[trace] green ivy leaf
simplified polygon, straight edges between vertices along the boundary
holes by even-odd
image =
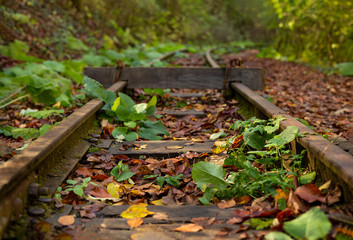
[[[115,138],[119,139],[125,139],[128,131],[128,127],[116,127],[112,132],[112,136]],[[123,138],[122,137],[123,135]]]
[[[222,190],[226,188],[228,184],[224,179],[225,175],[225,171],[222,166],[213,164],[208,162],[203,161],[197,163],[193,165],[192,170],[192,177],[195,182],[199,188],[203,191],[205,191],[206,187],[213,186],[213,189],[220,190]]]
[[[223,131],[221,131],[217,133],[213,133],[210,137],[210,140],[215,140],[221,137],[224,137],[228,135]]]
[[[58,115],[64,113],[64,110],[60,109],[61,110],[50,110],[32,111],[26,111],[22,112],[21,110],[21,114],[24,115],[30,116],[39,119],[44,119],[48,118],[55,113],[56,114]]]
[[[129,96],[121,92],[118,93],[118,94],[120,98],[120,104],[127,107],[127,108],[132,109],[130,108],[134,107],[135,103]]]
[[[273,147],[271,146],[277,147],[282,146],[294,140],[298,133],[298,127],[294,126],[290,126],[288,127],[278,135],[269,140],[265,146],[268,147]]]
[[[131,172],[130,173],[129,166],[125,164],[123,164],[122,159],[118,164],[118,165],[114,167],[111,171],[111,176],[113,176],[115,177],[117,181],[122,181],[126,180],[130,178],[135,174]]]
[[[310,208],[310,210],[291,221],[284,223],[284,230],[292,236],[298,239],[303,239],[314,240],[323,238],[330,232],[332,225],[327,216],[317,207]]]
[[[244,136],[244,143],[255,149],[260,150],[264,148],[266,142],[266,138],[258,133],[254,131],[249,131],[251,132],[245,132],[243,136]]]
[[[136,122],[132,121],[128,121],[130,122],[124,122],[124,126],[131,128],[135,128],[137,126]]]
[[[132,107],[133,110],[137,113],[142,113],[146,110],[147,106],[147,104],[145,103],[139,103],[141,104],[137,104]]]
[[[134,141],[138,138],[138,134],[136,132],[130,131],[132,132],[128,132],[125,137],[126,141]]]
[[[300,181],[298,182],[302,185],[307,184],[313,182],[313,180],[314,180],[316,176],[316,172],[311,172],[304,175],[301,175],[298,180]]]

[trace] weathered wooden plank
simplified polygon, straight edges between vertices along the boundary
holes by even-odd
[[[124,81],[128,81],[128,88],[179,88],[202,89],[224,89],[224,83],[226,68],[136,68],[124,67],[120,75],[119,80]],[[228,81],[227,87],[230,82],[240,82],[254,90],[261,90],[264,86],[263,71],[259,68],[233,68],[228,71],[227,83]],[[105,87],[111,86],[116,80],[118,71],[116,68],[102,67],[97,68],[85,68],[84,74],[100,82]]]
[[[200,143],[201,142],[185,141],[136,141],[134,142],[127,142],[117,143],[112,145],[109,150],[112,154],[139,155],[167,155],[180,154],[189,151],[202,153],[200,152],[211,152],[214,141],[207,141]],[[141,147],[136,149],[133,144],[137,144]],[[128,146],[127,150],[125,146]]]
[[[224,89],[224,83],[226,68],[124,68],[119,78],[121,81],[128,81],[128,88],[178,88],[201,89]],[[231,68],[228,73],[227,82],[240,82],[246,85],[253,90],[262,90],[264,85],[262,69],[258,68]]]
[[[169,97],[182,98],[186,98],[201,97],[206,96],[206,94],[200,93],[168,93],[167,95],[171,96]]]
[[[205,217],[215,217],[221,220],[227,220],[233,216],[233,211],[237,208],[220,209],[216,206],[212,205],[213,206],[204,206],[198,205],[194,206],[190,205],[174,206],[158,206],[150,205],[146,208],[150,211],[157,212],[163,212],[167,214],[169,219],[172,220],[182,221],[185,218],[192,219],[190,218]],[[118,216],[130,206],[126,205],[123,205],[121,206],[106,206],[100,211],[96,213],[97,217],[114,217]]]
[[[189,115],[193,115],[197,117],[205,117],[207,116],[205,112],[201,111],[197,111],[192,109],[188,110],[177,110],[167,109],[162,111],[167,115],[171,115],[177,117],[183,117]]]
[[[84,75],[85,75],[93,79],[94,79],[102,84],[104,88],[107,88],[114,84],[115,81],[117,77],[117,72],[118,72],[117,68],[107,67],[88,67],[84,68]]]

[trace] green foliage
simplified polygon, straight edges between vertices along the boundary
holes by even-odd
[[[268,228],[270,228],[273,222],[273,219],[265,218],[252,218],[248,220],[247,219],[244,223],[243,222],[244,226],[249,226],[257,230],[262,230]]]
[[[178,186],[179,188],[180,183],[179,181],[183,178],[183,174],[180,174],[176,176],[161,176],[156,178],[156,180],[159,186],[162,187],[163,187],[164,183],[166,183],[177,188]]]
[[[353,76],[353,62],[346,62],[344,63],[336,64],[335,68],[338,69],[339,73],[343,75],[344,76]]]
[[[135,174],[133,173],[129,170],[129,166],[125,164],[123,164],[122,159],[118,164],[118,165],[114,167],[111,171],[111,176],[114,176],[117,181],[122,181],[126,180],[130,178]]]
[[[31,109],[27,109],[25,110],[21,110],[20,114],[22,115],[29,116],[39,119],[42,119],[49,118],[54,114],[61,115],[59,114],[64,113],[64,110],[42,110],[40,111]]]
[[[272,7],[274,11],[270,14],[276,13],[277,20],[272,19],[272,25],[276,32],[276,49],[284,55],[289,56],[293,56],[297,59],[301,59],[307,62],[323,65],[331,65],[338,62],[353,62],[353,41],[352,37],[353,31],[353,20],[351,16],[351,11],[353,4],[351,0],[323,0],[319,1],[305,0],[271,0]]]
[[[332,225],[327,216],[317,207],[313,207],[308,211],[297,218],[289,222],[285,222],[283,227],[285,231],[296,239],[305,239],[312,240],[321,239],[325,237],[330,231]]]
[[[0,55],[2,55],[10,57],[17,60],[28,62],[41,62],[44,60],[31,56],[27,55],[27,54],[29,51],[29,46],[24,42],[19,40],[15,40],[15,41],[11,43],[7,46],[0,46]]]
[[[28,140],[33,138],[37,138],[42,135],[46,133],[49,129],[53,127],[53,125],[45,124],[39,129],[31,128],[19,128],[13,127],[8,125],[0,127],[0,134],[4,134],[6,136],[11,137],[15,139],[19,138],[19,137],[24,140]]]
[[[234,165],[238,168],[238,171],[228,173],[225,180],[226,174],[222,166],[212,164],[208,162],[200,162],[194,165],[192,171],[192,175],[193,179],[199,188],[204,192],[204,196],[199,200],[204,204],[209,204],[210,200],[215,196],[221,199],[228,199],[234,196],[251,196],[255,198],[261,196],[277,195],[276,189],[279,188],[285,189],[294,188],[292,180],[289,176],[297,173],[289,172],[283,169],[283,158],[290,159],[293,163],[292,168],[295,162],[296,166],[300,166],[300,161],[304,155],[294,155],[285,146],[299,135],[297,127],[287,127],[281,134],[275,134],[278,132],[280,123],[284,118],[280,117],[275,119],[263,120],[253,118],[246,121],[238,121],[230,127],[236,130],[240,130],[242,134],[230,138],[225,146],[228,150],[228,157],[223,164],[227,166]],[[259,171],[252,163],[254,161],[265,165],[265,172]],[[307,181],[312,180],[312,175],[303,175],[303,181]],[[267,167],[271,167],[271,171],[267,171]]]
[[[85,178],[84,178],[80,184],[77,180],[72,180],[68,179],[66,182],[69,184],[65,187],[65,191],[72,191],[77,195],[82,198],[84,198],[86,197],[84,193],[85,188],[90,184],[98,186],[96,183],[92,182],[90,182],[91,180],[91,178],[89,177]]]

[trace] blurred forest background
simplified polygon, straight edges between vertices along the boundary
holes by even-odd
[[[297,60],[323,66],[332,66],[337,63],[353,61],[353,0],[36,0],[35,0],[1,0],[0,19],[0,29],[1,35],[0,44],[7,45],[16,40],[27,42],[30,52],[35,56],[60,60],[87,50],[85,46],[93,46],[97,48],[114,49],[120,49],[143,44],[152,45],[163,42],[188,43],[199,45],[224,43],[238,41],[250,41],[261,44],[266,47],[265,52],[269,57],[284,56],[290,60]],[[2,49],[1,54],[6,56],[6,51]]]

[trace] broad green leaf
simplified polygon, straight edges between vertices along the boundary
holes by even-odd
[[[138,138],[138,134],[136,132],[130,131],[132,132],[128,132],[125,137],[126,141],[134,141]]]
[[[129,166],[125,164],[122,163],[122,159],[118,164],[118,165],[114,167],[111,171],[111,175],[115,177],[117,181],[122,181],[126,180],[130,178],[135,174],[133,173],[129,170]]]
[[[279,131],[280,123],[281,121],[285,120],[285,118],[281,116],[279,117],[277,117],[273,122],[274,126],[266,126],[264,127],[264,131],[268,133],[269,134],[271,134],[277,131],[278,129]]]
[[[330,232],[332,225],[327,216],[317,207],[310,208],[310,210],[291,221],[284,223],[284,230],[292,236],[297,239],[301,239],[314,240],[323,238]]]
[[[280,232],[271,232],[267,234],[266,233],[265,238],[267,240],[293,240],[290,236],[284,233]]]
[[[23,112],[23,116],[24,115],[30,116],[38,119],[45,119],[50,117],[53,113],[60,115],[58,114],[64,113],[64,110],[60,109],[61,110],[48,110],[34,111],[29,111]]]
[[[210,137],[210,140],[215,140],[221,137],[224,137],[228,135],[223,131],[220,131],[220,132],[212,134]]]
[[[103,101],[107,104],[108,104],[110,108],[112,107],[114,102],[116,99],[116,94],[112,91],[108,91],[104,89],[100,83],[86,76],[84,76],[84,87],[86,95],[96,98],[99,100]]]
[[[256,132],[245,132],[243,136],[244,136],[244,143],[255,149],[260,150],[264,148],[266,142],[266,138],[262,135]]]
[[[128,121],[130,122],[124,122],[124,126],[131,128],[135,128],[137,126],[136,122],[132,121]]]
[[[71,185],[75,185],[77,182],[78,181],[74,180],[68,179],[66,182]]]
[[[206,187],[211,186],[215,189],[220,190],[224,189],[226,188],[228,184],[227,183],[224,179],[225,175],[225,171],[222,166],[203,161],[197,163],[193,165],[192,170],[192,177],[195,182],[199,188],[203,191],[205,191]]]
[[[42,64],[48,69],[54,71],[60,72],[64,72],[65,70],[65,66],[59,62],[55,61],[44,61]]]
[[[112,132],[112,136],[115,138],[121,139],[125,139],[128,131],[128,128],[126,127],[116,127]],[[125,138],[120,137],[122,136]]]
[[[161,134],[169,136],[168,135],[170,134],[165,126],[161,121],[157,121],[153,122],[148,120],[144,121],[141,121],[138,125],[142,128],[150,129],[154,129],[155,130],[157,134]]]
[[[204,192],[204,195],[200,198],[199,199],[200,202],[204,205],[209,205],[211,200],[214,196],[214,192],[212,188],[208,187],[207,186]]]
[[[146,119],[146,115],[143,113],[131,113],[130,118],[131,121],[137,121]]]
[[[43,125],[39,130],[40,132],[40,136],[41,136],[51,129],[53,126],[54,125],[44,124]]]
[[[136,111],[136,113],[141,113],[145,111],[147,107],[147,104],[145,103],[139,103],[141,104],[137,104],[132,107],[132,109]]]
[[[272,224],[273,220],[273,218],[250,218],[250,219],[245,221],[243,224],[245,226],[251,226],[251,228],[255,228],[257,230],[262,230],[268,228],[270,228]]]
[[[160,132],[154,129],[143,128],[139,128],[138,133],[139,136],[145,139],[152,140],[160,140],[163,138],[157,135],[160,134],[158,133]]]
[[[83,197],[84,196],[84,192],[82,186],[80,185],[75,185],[73,188],[73,192],[79,196]]]
[[[277,146],[277,147],[280,146],[284,145],[294,140],[298,133],[298,127],[294,126],[289,126],[282,132],[278,135],[267,141],[266,147]]]
[[[32,128],[13,128],[11,132],[13,138],[16,139],[19,137],[20,137],[24,140],[29,140],[27,139],[35,138],[39,137],[40,133],[39,130]]]
[[[118,94],[120,98],[120,104],[124,106],[125,106],[130,109],[131,108],[135,105],[135,102],[127,95],[121,92],[118,93]]]
[[[135,121],[130,117],[131,113],[130,111],[126,106],[120,105],[116,108],[116,111],[115,112],[118,119],[118,120],[123,121],[128,121],[132,120]]]
[[[335,66],[339,71],[342,75],[347,76],[353,76],[353,62],[344,62],[346,63],[342,63],[338,64]]]
[[[298,182],[302,185],[307,184],[313,182],[316,176],[316,172],[311,172],[304,175],[301,175],[298,180],[300,181]]]

